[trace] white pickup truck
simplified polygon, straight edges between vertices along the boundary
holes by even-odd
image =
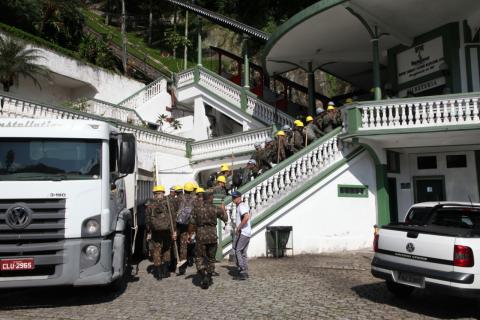
[[[468,295],[480,292],[480,203],[442,202],[429,202],[416,204],[411,207],[403,223],[394,223],[384,226],[375,234],[374,245],[375,254],[371,266],[371,271],[374,276],[386,280],[387,287],[395,296],[406,297],[416,288],[439,288],[443,292],[454,292],[455,294]],[[474,263],[476,254],[478,262]]]

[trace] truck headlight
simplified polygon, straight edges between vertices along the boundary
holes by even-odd
[[[100,251],[98,247],[94,245],[89,245],[85,247],[84,252],[87,259],[96,261],[98,259]]]
[[[100,236],[101,234],[100,215],[97,216],[88,218],[83,222],[82,227],[82,237],[91,237]]]

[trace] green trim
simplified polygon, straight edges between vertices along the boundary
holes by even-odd
[[[192,156],[192,141],[188,140],[186,143],[186,156],[187,158],[191,158]]]
[[[201,66],[198,66],[198,65],[194,67],[194,83],[198,84],[200,79],[200,70]]]
[[[245,92],[249,89],[244,87],[241,89],[240,100],[240,107],[242,111],[246,112],[248,105],[247,93]]]
[[[374,161],[375,166],[376,178],[376,187],[377,195],[376,193],[377,209],[377,224],[380,226],[390,223],[390,210],[388,190],[388,180],[386,164],[382,164],[373,148],[367,144],[360,143],[358,144],[362,146],[367,150]]]
[[[338,185],[337,186],[337,196],[339,197],[360,198],[368,198],[369,194],[368,193],[368,186],[364,185],[344,185],[340,184]],[[344,189],[351,189],[352,192],[348,192]],[[358,194],[357,191],[361,191]]]
[[[263,213],[259,216],[255,217],[252,221],[252,228],[256,226],[273,215],[277,211],[292,201],[312,187],[335,172],[344,165],[352,160],[359,155],[363,153],[364,148],[360,147],[353,151],[348,155],[323,171],[310,180],[304,183],[301,187],[290,193],[284,198],[276,202],[271,206]],[[231,236],[229,236],[222,241],[221,246],[223,248],[232,242]]]
[[[360,129],[362,125],[361,113],[359,108],[351,108],[347,110],[347,115],[348,125],[347,130],[348,134],[352,134],[358,131],[359,127]]]
[[[262,58],[264,70],[268,70],[265,68],[266,64],[266,59],[270,51],[283,36],[290,31],[295,27],[303,22],[320,13],[347,1],[348,0],[322,0],[324,1],[319,1],[296,14],[284,23],[277,28],[273,34],[269,38],[264,48]]]

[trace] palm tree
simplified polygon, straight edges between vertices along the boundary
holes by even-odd
[[[19,80],[19,76],[22,75],[23,77],[32,79],[33,83],[41,89],[40,83],[35,76],[42,76],[50,78],[49,74],[50,70],[46,67],[38,64],[36,62],[44,57],[38,54],[39,50],[35,49],[27,49],[25,44],[16,41],[8,38],[0,37],[0,82],[2,83],[4,92],[8,92],[12,85],[18,86]]]

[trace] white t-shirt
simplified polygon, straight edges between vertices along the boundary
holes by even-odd
[[[237,213],[236,222],[237,226],[240,225],[240,224],[242,220],[242,216],[250,212],[250,210],[249,206],[245,202],[241,202],[237,207]],[[241,234],[248,237],[251,237],[251,215],[250,218],[247,223],[241,230]]]

